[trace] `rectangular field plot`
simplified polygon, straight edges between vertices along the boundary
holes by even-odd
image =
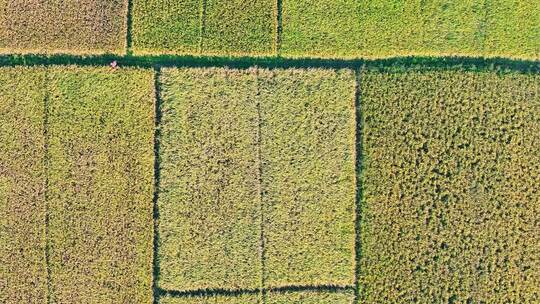
[[[257,304],[261,303],[259,295],[239,295],[237,296],[212,296],[177,297],[172,297],[168,296],[162,297],[159,301],[160,304]]]
[[[486,2],[486,9],[487,19],[482,27],[485,34],[484,47],[485,53],[491,56],[499,56],[523,58],[540,58],[540,1],[512,0],[490,0]]]
[[[173,290],[192,290],[210,288],[231,289],[261,288],[260,234],[261,214],[259,187],[258,139],[258,118],[256,94],[257,82],[254,70],[245,71],[221,69],[164,69],[162,75],[162,112],[160,146],[159,233],[159,247],[160,275],[158,283],[161,288]]]
[[[326,57],[330,58],[357,57],[360,53],[359,43],[361,38],[359,35],[361,31],[358,5],[359,1],[353,0],[316,1],[296,0],[283,0],[282,34],[280,46],[280,54],[289,57]]]
[[[360,268],[361,303],[379,303],[382,298],[387,302],[520,303],[536,302],[540,293],[540,236],[538,229],[540,206],[540,153],[540,76],[531,74],[451,71],[427,71],[394,73],[365,71],[361,83],[361,95],[363,114],[363,167],[362,254]]]
[[[461,0],[436,0],[426,1],[420,0],[420,17],[423,24],[422,29],[411,37],[415,42],[417,49],[409,53],[416,54],[437,55],[441,56],[448,55],[462,55],[479,56],[483,54],[483,50],[482,46],[483,40],[482,25],[485,15],[481,1]]]
[[[201,12],[202,0],[186,0],[180,1],[158,0],[133,0],[133,5],[132,22],[133,26],[132,35],[132,41],[134,52],[138,54],[158,54],[162,53],[173,54],[195,54],[199,53],[201,28]]]
[[[133,47],[136,54],[196,54],[225,56],[234,55],[273,55],[276,32],[276,2],[271,0],[244,1],[240,0],[195,0],[175,2],[159,0],[134,0],[133,9]]]
[[[400,0],[396,1],[380,0],[361,1],[351,0],[324,1],[282,0],[282,33],[279,53],[288,57],[312,57],[345,58],[357,57],[372,58],[419,55],[424,56],[496,56],[534,59],[540,57],[540,2],[520,0],[491,0],[481,1],[459,0],[436,0],[432,1],[416,0]]]
[[[226,55],[271,55],[273,52],[275,33],[276,7],[276,1],[272,0],[206,0],[205,17],[203,39],[202,52],[207,54]]]
[[[355,74],[348,70],[291,70],[259,71],[259,97],[261,101],[261,146],[262,182],[266,272],[265,281],[268,287],[295,285],[353,285],[354,271],[355,162]]]
[[[359,57],[380,57],[413,55],[482,54],[482,33],[478,33],[482,19],[482,4],[465,1],[450,1],[446,0],[428,1],[388,1],[384,0],[366,1],[343,0],[335,1],[315,1],[283,0],[283,32],[280,52],[286,56],[301,57],[311,56],[336,58]]]
[[[316,291],[304,291],[302,292],[272,292],[268,293],[266,303],[269,304],[353,304],[354,300],[354,291],[338,291],[334,292]]]
[[[127,0],[90,0],[70,1],[48,0],[35,1],[21,0],[0,0],[0,53],[60,53],[83,54],[124,53],[126,46],[126,32]]]
[[[425,1],[420,0],[408,1],[392,1],[376,0],[374,1],[360,1],[360,16],[359,16],[361,32],[360,54],[367,57],[380,57],[418,55],[474,55],[478,56],[483,54],[482,43],[481,23],[483,19],[482,2],[466,1],[451,1],[447,0]]]
[[[46,92],[45,81],[45,72],[43,68],[0,68],[0,303],[45,303],[47,298],[46,241],[45,223],[46,217],[44,160],[45,156],[44,123],[44,105]]]
[[[48,127],[49,149],[49,188],[48,193],[50,220],[50,245],[51,298],[54,303],[152,303],[153,186],[154,84],[153,72],[147,70],[127,69],[59,67],[49,69]]]

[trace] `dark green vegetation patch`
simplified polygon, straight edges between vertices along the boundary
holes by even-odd
[[[271,55],[274,51],[276,32],[276,2],[272,0],[201,0],[179,1],[151,0],[133,0],[133,47],[136,54],[198,54],[228,56],[233,55]]]
[[[352,285],[354,278],[354,217],[355,195],[354,144],[355,140],[354,75],[350,70],[292,70],[164,69],[161,80],[163,100],[160,143],[159,246],[160,287],[173,290],[222,289],[240,289],[313,284]]]
[[[0,53],[54,53],[93,54],[112,53],[121,54],[125,52],[126,44],[126,32],[127,0],[73,0],[69,1],[51,0],[0,0]]]
[[[45,69],[13,68],[0,68],[0,303],[45,303],[47,295],[46,244],[45,220],[46,214],[45,189],[45,170],[44,166],[45,150],[44,127],[44,101],[46,93],[45,80]]]
[[[392,73],[364,72],[361,86],[364,167],[363,171],[362,254],[360,269],[361,303],[399,302],[444,303],[535,303],[540,301],[540,235],[538,231],[540,203],[540,80],[539,75],[457,72],[414,72]]]

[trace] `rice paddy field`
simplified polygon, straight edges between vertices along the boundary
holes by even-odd
[[[181,1],[159,0],[74,0],[70,1],[50,0],[0,0],[0,54],[70,54],[74,55],[131,54],[142,56],[177,55],[238,57],[247,56],[263,57],[351,59],[420,56],[444,56],[499,57],[538,60],[540,55],[540,2],[524,0],[427,0],[373,0],[369,1],[347,0],[322,1],[290,0],[189,0]]]
[[[125,52],[126,46],[127,25],[126,18],[128,10],[128,2],[124,0],[74,0],[70,1],[50,0],[0,0],[0,54],[23,53],[37,53],[41,54],[60,53],[67,53],[81,55],[112,53],[119,54]]]
[[[362,255],[360,262],[359,283],[362,287],[361,302],[372,303],[382,300],[386,302],[519,303],[534,303],[540,301],[540,262],[539,205],[540,166],[539,139],[540,115],[540,76],[532,75],[455,72],[409,72],[396,74],[368,72],[364,74],[361,86],[363,105],[363,200],[362,229]]]
[[[253,304],[486,303],[540,303],[540,2],[519,0],[448,1],[444,0],[301,1],[297,0],[94,0],[0,0],[0,303],[76,304]]]

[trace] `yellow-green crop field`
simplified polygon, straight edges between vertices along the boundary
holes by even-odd
[[[64,1],[56,0],[0,0],[0,54],[70,54],[74,55],[131,54],[142,56],[177,55],[236,57],[246,56],[261,57],[359,59],[418,56],[433,57],[443,56],[498,57],[533,60],[540,60],[540,0],[372,0],[368,1],[350,0],[315,1],[297,0],[79,0]]]
[[[540,75],[502,74],[481,72],[421,72],[396,73],[365,72],[361,81],[363,155],[362,184],[363,191],[361,232],[362,251],[359,268],[360,303],[372,303],[382,301],[388,303],[535,303],[540,301],[540,190]]]
[[[321,285],[354,286],[355,252],[355,204],[356,190],[355,161],[355,74],[349,70],[289,70],[260,71],[259,76],[261,163],[261,187],[264,224],[265,266],[265,282],[268,287],[277,287],[291,285]]]
[[[540,0],[23,0],[0,0],[0,304],[337,304],[414,303],[475,304],[540,303]]]
[[[196,67],[187,65],[119,66],[35,64],[0,65],[0,303],[75,304],[348,304],[385,303],[540,303],[540,74],[532,67],[393,66],[367,62],[365,66],[325,67],[302,66]],[[257,6],[264,2],[232,2],[226,5]],[[216,34],[216,45],[227,40],[229,36]],[[207,15],[212,9],[208,2],[202,7]]]
[[[0,269],[0,303],[45,303],[47,296],[47,267],[45,259],[46,243],[44,219],[46,215],[45,196],[44,198],[45,180],[44,164],[45,158],[45,144],[43,123],[46,75],[43,69],[15,68],[2,68],[0,75]]]
[[[281,39],[280,52],[283,56],[303,57],[354,58],[376,58],[402,56],[478,56],[491,57],[538,58],[540,53],[540,2],[519,0],[485,0],[481,1],[467,0],[379,0],[361,1],[353,0],[319,1],[283,0],[282,22],[283,32]]]
[[[193,0],[176,2],[160,0],[135,0],[133,6],[133,47],[135,53],[146,54],[198,54],[227,56],[236,55],[252,55],[257,56],[272,55],[275,47],[276,25],[275,25],[277,6],[276,0]]]
[[[129,300],[135,303],[148,303],[152,299],[151,284],[153,223],[152,208],[153,183],[154,87],[153,75],[150,71],[131,69],[118,70],[112,73],[108,68],[89,69],[71,68],[50,68],[48,72],[47,119],[47,144],[46,167],[48,176],[46,193],[48,209],[48,233],[51,300],[56,303],[122,303]]]
[[[159,303],[162,304],[260,304],[260,297],[257,295],[245,294],[247,295],[229,296],[204,296],[182,297],[163,297]]]
[[[238,289],[259,287],[261,279],[260,244],[261,215],[257,148],[258,120],[256,93],[257,80],[254,73],[220,69],[167,69],[162,71],[162,112],[160,146],[159,232],[160,241],[158,253],[160,264],[159,287],[172,290],[192,290],[212,288]]]
[[[269,293],[266,303],[273,304],[324,304],[328,303],[337,304],[350,304],[354,303],[354,293],[351,291],[342,292],[308,291],[302,292],[296,292],[274,293]]]
[[[59,53],[82,54],[125,53],[126,46],[127,24],[126,19],[128,8],[128,0],[72,0],[68,1],[54,0],[0,0],[0,54],[21,53]]]
[[[34,68],[0,68],[0,128],[1,132],[0,185],[0,254],[0,303],[129,303],[150,303],[152,299],[152,244],[153,232],[152,199],[153,187],[154,84],[152,71],[125,68],[111,73],[108,68],[38,67]]]
[[[354,74],[347,70],[295,70],[165,69],[162,73],[162,111],[160,144],[159,233],[160,239],[158,253],[160,268],[159,287],[175,290],[270,288],[293,285],[329,285],[350,286],[354,284],[354,248],[355,173],[354,152],[355,143]]]

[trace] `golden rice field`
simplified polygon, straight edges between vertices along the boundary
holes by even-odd
[[[540,303],[540,2],[520,0],[371,0],[300,1],[296,0],[92,0],[0,0],[0,304],[217,304]]]
[[[540,2],[524,0],[427,0],[374,0],[368,1],[346,0],[321,1],[283,0],[189,0],[181,1],[159,0],[0,0],[0,54],[63,54],[86,55],[112,54],[159,55],[228,56],[239,57],[246,56],[303,58],[307,57],[344,59],[357,58],[377,58],[419,56],[448,56],[499,57],[538,60],[540,55]]]

